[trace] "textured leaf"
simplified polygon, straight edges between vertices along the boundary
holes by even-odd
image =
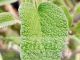
[[[10,25],[16,24],[15,23],[15,22],[14,18],[11,14],[7,12],[2,12],[4,13],[0,13],[0,28],[3,27]]]
[[[50,59],[51,60],[60,60],[60,53],[64,45],[64,41],[66,36],[67,36],[67,21],[65,20],[67,20],[62,10],[62,9],[57,6],[53,4],[45,3],[44,3],[40,5],[39,8],[39,13],[41,17],[41,31],[43,32],[44,36],[47,36],[44,38],[44,42],[43,45],[47,44],[46,45],[48,46],[43,46],[47,48],[46,50],[45,48],[46,52],[46,56],[48,57],[48,53],[51,54]],[[49,60],[48,58],[46,59]],[[48,41],[50,42],[47,42]]]
[[[41,3],[39,7],[38,8],[37,10],[32,4],[24,3],[25,4],[21,5],[19,10],[20,16],[22,22],[21,29],[21,40],[22,38],[21,43],[21,59],[24,60],[60,60],[60,56],[62,55],[60,55],[64,45],[64,41],[67,35],[67,20],[62,10],[62,9],[55,5],[50,3]]]

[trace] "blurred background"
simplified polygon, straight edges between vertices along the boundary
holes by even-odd
[[[5,26],[3,24],[0,24],[1,26],[0,26],[0,60],[20,60],[20,47],[19,46],[20,46],[20,23],[16,22],[14,22],[19,20],[19,17],[18,16],[19,1],[17,0],[11,2],[9,3],[4,3],[4,1],[8,2],[8,1],[11,1],[11,0],[0,0],[0,13],[2,14],[0,15],[0,20],[1,20],[0,23],[1,23],[1,21],[3,21],[4,20],[4,22],[2,22],[3,23],[6,24],[6,23],[4,23],[4,22],[7,22],[7,24],[10,24],[6,26],[6,25]],[[9,13],[11,14],[11,17],[13,16],[15,21],[11,21],[10,23],[7,22],[9,20],[9,18],[6,17]],[[13,19],[13,18],[10,18],[10,19]],[[4,16],[2,17],[2,16]]]
[[[0,3],[0,60],[20,60],[20,30],[21,22],[19,18],[19,16],[18,9],[20,5],[20,1],[18,0],[1,0]],[[65,60],[80,60],[80,0],[49,0],[51,1],[55,4],[61,7],[63,10],[67,18],[69,27],[68,36],[65,43],[66,45],[67,46],[63,49],[62,54],[62,58],[60,59]],[[12,18],[10,18],[6,16],[10,16]]]

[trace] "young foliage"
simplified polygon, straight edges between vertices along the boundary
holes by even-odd
[[[60,55],[64,45],[64,41],[67,36],[67,20],[62,9],[55,5],[56,4],[49,3],[45,2],[47,3],[42,3],[38,6],[38,10],[35,6],[32,5],[34,4],[26,3],[22,4],[19,9],[19,13],[21,21],[22,21],[21,30],[21,59],[24,60],[60,60],[60,56],[62,55]]]

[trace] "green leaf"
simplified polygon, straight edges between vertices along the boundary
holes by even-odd
[[[70,29],[72,27],[72,23],[73,19],[68,9],[64,6],[62,6],[62,8],[67,18],[69,27]]]
[[[44,35],[43,38],[44,36],[44,41],[43,45],[44,45],[46,52],[45,50],[47,58],[49,55],[48,54],[48,53],[51,54],[50,59],[46,58],[48,59],[46,60],[60,60],[60,52],[62,51],[64,44],[65,37],[67,36],[67,21],[65,20],[67,20],[64,13],[61,8],[60,8],[57,6],[53,4],[45,3],[44,3],[40,5],[38,10],[41,17],[41,22],[40,20],[41,24],[41,31],[42,31]]]
[[[16,44],[20,45],[20,37],[16,36],[10,36],[2,38],[4,39],[6,43],[9,43],[11,41]]]
[[[58,5],[61,6],[59,5],[64,5],[64,0],[52,0],[54,4]]]
[[[80,33],[80,21],[76,26],[76,28],[75,26],[76,32]]]
[[[76,35],[72,35],[74,36],[69,36],[69,42],[68,46],[70,50],[75,51],[80,44],[80,42],[79,38],[76,37]]]
[[[15,24],[16,22],[13,16],[11,16],[13,15],[8,12],[2,12],[4,13],[0,13],[0,28],[11,25]]]
[[[20,60],[19,54],[14,51],[11,50],[9,51],[4,50],[4,54],[2,54],[3,58],[3,60]]]
[[[74,17],[80,14],[80,3],[76,5],[74,9]]]
[[[80,4],[77,8],[76,12],[79,13],[80,13]]]
[[[68,8],[69,7],[71,10],[74,6],[74,5],[71,0],[64,0]]]
[[[60,60],[61,57],[60,56],[62,50],[64,46],[64,42],[66,37],[67,37],[67,32],[68,28],[67,21],[66,17],[63,11],[62,10],[62,9],[55,5],[50,3],[41,3],[38,8],[38,9],[33,6],[33,4],[24,3],[24,4],[20,6],[19,11],[20,18],[22,22],[21,27],[21,59],[24,60]]]
[[[72,28],[72,30],[79,39],[80,39],[80,22],[78,22],[75,27]]]
[[[18,0],[0,0],[0,6],[6,4],[8,4],[16,2]]]

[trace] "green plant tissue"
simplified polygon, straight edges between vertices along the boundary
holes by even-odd
[[[67,18],[69,27],[70,29],[72,26],[73,17],[71,16],[69,10],[64,6],[62,6],[62,8]]]
[[[64,46],[64,42],[66,37],[67,37],[67,32],[68,28],[66,16],[65,15],[61,8],[60,8],[54,4],[46,2],[45,3],[41,3],[38,7],[38,9],[34,6],[32,5],[34,4],[26,3],[22,4],[19,9],[19,13],[21,21],[22,21],[21,26],[21,46],[20,44],[21,48],[21,60],[60,60],[61,58],[61,52]]]
[[[0,28],[10,25],[12,25],[16,23],[14,18],[11,13],[7,12],[3,12],[1,13],[0,14]]]
[[[8,4],[16,2],[18,0],[0,0],[0,6],[6,4]]]

